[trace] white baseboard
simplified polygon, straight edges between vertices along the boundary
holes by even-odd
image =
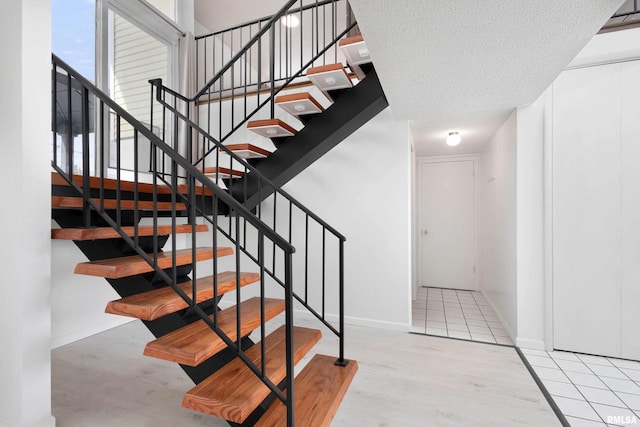
[[[80,340],[97,334],[122,325],[137,320],[135,319],[118,316],[113,316],[112,320],[107,321],[87,327],[59,337],[52,337],[51,348],[54,349]]]
[[[406,323],[383,321],[374,319],[362,318],[350,316],[345,316],[345,325],[367,327],[388,330],[408,332],[411,330],[410,323]],[[299,319],[310,320],[318,319],[314,315],[307,311],[302,309],[294,309],[295,317]],[[337,315],[325,313],[325,319],[329,322],[335,325],[339,320]],[[228,308],[235,305],[235,301],[220,301],[219,306],[222,309]]]
[[[515,342],[517,347],[528,349],[538,350],[545,351],[546,347],[544,341],[540,340],[535,340],[523,338],[516,338]]]
[[[350,316],[345,316],[345,325],[365,327],[387,330],[409,332],[411,328],[409,323],[403,324],[404,323],[384,321],[374,319],[362,318]],[[312,320],[317,318],[307,311],[301,310],[295,310],[296,315],[299,318]],[[337,315],[331,314],[326,314],[325,319],[334,325],[338,323],[339,319]]]
[[[515,332],[511,328],[505,320],[501,313],[493,302],[486,293],[482,290],[480,290],[481,293],[490,306],[504,327],[513,343],[517,342],[516,341],[516,336]]]
[[[55,427],[56,425],[56,420],[54,416],[49,416],[32,426],[33,427]]]
[[[31,425],[30,427],[55,427],[56,425],[56,420],[54,416],[50,415],[45,418],[46,419],[41,420],[36,423]],[[17,426],[11,426],[0,421],[0,427],[19,427]]]

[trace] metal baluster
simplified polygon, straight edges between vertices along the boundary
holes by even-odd
[[[116,222],[119,228],[121,226],[121,160],[121,117],[118,113],[116,120],[116,162]]]
[[[158,184],[158,162],[157,158],[158,154],[158,150],[154,149],[152,152],[152,166],[153,170],[152,179],[152,184],[153,218],[153,258],[154,264],[157,264],[159,247],[158,236],[157,232],[158,226],[158,198],[157,194]],[[163,110],[163,117],[164,115],[164,108]]]
[[[274,25],[272,25],[270,30],[270,98],[270,117],[272,120],[275,116],[275,104],[274,102],[275,86],[275,38]]]
[[[57,95],[58,91],[57,82],[57,64],[53,60],[52,75],[52,84],[51,121],[52,136],[53,152],[53,161],[54,165],[59,166],[58,161],[57,149],[58,149],[57,135],[58,131],[57,122],[58,122]]]
[[[260,311],[261,321],[261,341],[262,345],[261,350],[261,371],[266,375],[266,368],[265,366],[266,362],[264,342],[265,342],[265,325],[266,321],[265,316],[265,274],[264,235],[260,230],[258,233],[258,262],[260,269],[260,303],[261,307]]]
[[[305,305],[308,301],[308,290],[309,266],[308,268],[309,260],[309,216],[310,215],[306,214],[305,219],[305,294],[304,299]]]
[[[91,227],[91,208],[88,202],[91,198],[90,178],[89,139],[89,93],[87,88],[83,86],[82,91],[82,142],[83,180],[83,196],[84,200],[83,207],[83,223],[84,227]]]
[[[154,120],[154,89],[156,88],[156,84],[153,82],[151,82],[150,87],[150,131],[153,132]],[[153,143],[152,145],[150,141],[149,147],[150,153],[150,160],[151,158],[151,150],[153,150]],[[151,169],[151,165],[149,165],[149,172]],[[159,88],[156,90],[160,90]]]
[[[177,256],[176,252],[177,244],[177,205],[176,207],[177,199],[177,192],[178,182],[177,165],[176,161],[172,159],[171,164],[171,224],[172,260],[171,278],[172,282],[170,285],[177,285]],[[192,263],[195,262],[195,248],[192,248]],[[176,125],[174,137],[177,138],[177,127]]]
[[[138,227],[139,219],[139,215],[138,204],[139,200],[138,185],[138,144],[138,139],[139,135],[137,129],[134,129],[134,194],[134,213],[133,211],[134,218],[133,222],[134,230],[134,238],[135,246],[138,247],[139,245]]]
[[[336,29],[337,19],[337,13],[335,0],[333,1],[332,2],[332,40],[335,41],[336,39],[336,33],[337,27]],[[334,60],[334,64],[338,62],[338,50],[336,45],[334,45],[333,48],[335,56]]]
[[[303,4],[302,0],[300,0],[299,2],[300,18],[299,16],[300,24],[299,32],[300,34],[300,69],[302,69],[304,60],[303,55],[304,50],[303,47],[304,34],[303,27],[303,17],[304,19],[303,10]]]
[[[273,193],[273,231],[277,233],[277,191]],[[275,275],[276,269],[275,271],[276,261],[276,244],[274,240],[272,250],[273,255],[272,260],[272,271]]]
[[[163,110],[163,136],[166,137],[166,131],[167,133],[166,125],[167,121],[166,114],[167,109],[165,107]],[[166,170],[165,165],[165,156],[166,155],[162,154],[161,162],[162,166],[162,175],[164,179],[165,177]],[[162,92],[165,99],[166,101],[166,92]],[[166,144],[166,139],[162,139]]]
[[[286,341],[286,384],[287,396],[286,400],[287,412],[287,427],[294,427],[294,404],[295,400],[294,387],[294,366],[293,337],[293,316],[292,263],[292,253],[285,253],[285,307]]]
[[[240,275],[241,267],[240,256],[241,252],[240,247],[240,236],[239,238],[240,229],[239,222],[240,218],[238,214],[236,214],[235,235],[235,250],[236,284],[236,324],[237,332],[236,336],[238,349],[239,353],[242,353],[242,347],[241,342],[242,338],[241,327],[242,324],[241,319],[241,290]]]
[[[323,225],[322,240],[322,297],[322,319],[325,319],[325,300],[326,298],[325,285],[326,263],[325,265],[326,257],[326,229]]]
[[[212,260],[213,264],[213,275],[214,279],[213,284],[213,295],[216,296],[218,295],[218,282],[217,278],[218,272],[218,257],[214,255],[217,254],[218,246],[218,197],[214,195],[212,199],[212,237],[214,256]],[[218,322],[218,311],[217,307],[213,311],[213,318],[214,324],[217,328]]]
[[[67,71],[67,104],[68,108],[67,113],[67,150],[68,174],[71,181],[73,177],[74,147],[73,135],[72,128],[73,130],[72,101],[72,76]]]
[[[106,131],[104,121],[105,123],[105,106],[103,101],[100,101],[100,113],[99,117],[100,127],[100,134],[99,138],[100,156],[99,154],[100,162],[100,187],[99,191],[100,203],[100,211],[103,212],[104,210],[104,176],[106,171],[105,158],[105,137]]]
[[[346,362],[344,358],[344,335],[345,331],[344,324],[344,253],[344,240],[339,238],[339,330],[340,334],[339,339],[339,358],[337,362],[338,366],[346,366]]]

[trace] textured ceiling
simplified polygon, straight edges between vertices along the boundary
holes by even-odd
[[[551,83],[623,2],[623,0],[449,0],[350,0],[395,117],[410,120],[417,155],[440,155],[479,152],[515,108],[532,103]],[[286,0],[195,0],[196,19],[211,32],[275,13]],[[450,130],[459,130],[464,140],[460,146],[452,148],[443,143]]]
[[[620,0],[548,0],[526,1],[500,0],[458,0],[452,1],[430,0],[350,0],[395,117],[411,120],[412,134],[418,155],[436,155],[479,152],[514,108],[532,103],[551,83],[623,2]],[[444,139],[449,130],[459,130],[463,138],[462,145],[452,149],[444,144]]]

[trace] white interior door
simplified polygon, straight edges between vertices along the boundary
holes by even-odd
[[[419,239],[421,250],[421,286],[428,286],[469,290],[477,290],[475,265],[476,251],[475,168],[474,160],[461,160],[459,161],[425,162],[420,165],[420,185],[419,189],[420,205],[420,220]]]

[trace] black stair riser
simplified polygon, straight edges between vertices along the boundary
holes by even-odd
[[[130,255],[135,252],[121,239],[102,239],[104,240],[73,241],[76,245],[90,261],[113,258]],[[125,297],[153,290],[168,285],[154,272],[116,279],[105,279],[121,297]],[[200,319],[190,307],[177,312],[152,321],[143,321],[143,323],[156,338],[167,334]],[[195,367],[180,365],[185,372],[195,384],[200,383],[235,357],[235,353],[227,348]],[[82,220],[82,215],[78,215],[77,211],[54,210],[55,218],[59,225],[69,227],[78,227]],[[215,298],[198,304],[203,311],[210,315],[216,310],[221,297]],[[190,280],[188,276],[191,272],[191,265],[178,267],[176,272],[179,282]],[[141,248],[149,253],[153,250],[153,236],[140,238]],[[246,350],[255,343],[247,337],[243,337],[240,344]],[[167,242],[169,236],[159,236],[158,241],[159,249]],[[132,225],[132,220],[125,223],[123,219],[123,225]],[[171,276],[172,270],[164,270]],[[67,217],[64,212],[70,213]]]
[[[76,189],[68,186],[52,186],[52,196],[71,197],[80,197]],[[212,196],[196,196],[196,207],[209,216],[212,212]],[[218,202],[218,215],[224,215],[228,214],[229,210],[228,206],[222,202]],[[111,199],[115,200],[117,196],[117,192],[113,190],[105,190],[102,196],[106,199]],[[123,191],[120,195],[120,200],[134,200],[134,192],[127,192]],[[140,192],[138,201],[153,201],[152,194]],[[171,194],[158,194],[157,202],[171,202]],[[92,223],[92,225],[104,224],[100,226],[106,226],[106,224],[96,213],[91,217],[97,221]],[[91,197],[96,199],[100,198],[100,189],[92,189],[90,193]],[[171,217],[171,211],[158,211],[158,217]],[[139,211],[139,216],[144,217],[150,217],[154,215],[151,211]],[[184,203],[188,205],[189,200],[178,195],[175,200],[179,203]],[[129,222],[133,223],[133,214],[131,210],[122,210],[121,214],[129,213],[130,217]],[[187,211],[176,211],[178,217],[187,217]],[[115,218],[115,210],[107,210],[107,213],[113,218]],[[63,209],[61,210],[73,211],[73,209]]]

